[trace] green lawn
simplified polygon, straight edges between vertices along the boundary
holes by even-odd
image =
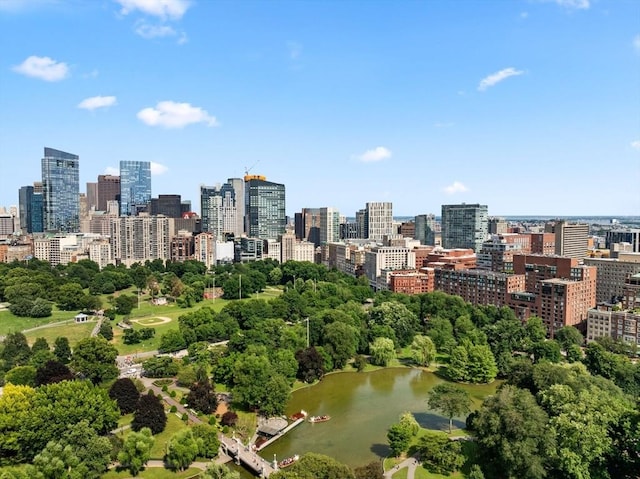
[[[90,334],[97,323],[93,322],[81,323],[69,323],[40,329],[26,333],[25,334],[27,340],[31,345],[37,338],[42,337],[46,339],[50,347],[53,347],[56,338],[61,337],[67,337],[72,348],[82,339],[90,337]]]
[[[181,472],[173,472],[164,468],[152,467],[153,468],[148,468],[138,474],[136,477],[140,479],[185,479],[193,477],[202,472],[201,470],[193,467]],[[127,471],[116,472],[115,469],[101,476],[104,479],[127,479],[131,477],[131,473]]]
[[[55,309],[52,312],[52,316],[45,318],[34,318],[20,317],[13,315],[10,311],[6,310],[0,311],[0,335],[5,335],[12,332],[17,332],[55,322],[73,319],[77,312],[65,311],[60,311]]]

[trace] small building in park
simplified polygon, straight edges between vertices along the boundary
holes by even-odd
[[[74,319],[75,319],[75,323],[83,323],[87,322],[89,316],[83,313],[80,313],[76,315]]]

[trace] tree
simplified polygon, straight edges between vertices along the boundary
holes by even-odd
[[[151,358],[143,362],[143,372],[146,377],[155,378],[173,377],[178,373],[179,369],[178,363],[168,356],[163,357],[159,357]]]
[[[130,314],[134,307],[137,305],[138,299],[136,296],[121,294],[115,298],[115,305],[117,313],[122,315],[126,315]]]
[[[190,429],[186,429],[177,432],[171,437],[167,444],[167,451],[164,460],[168,468],[175,471],[183,471],[188,468],[197,456],[199,448],[197,442]]]
[[[268,417],[281,415],[284,414],[285,408],[290,396],[291,388],[287,380],[281,374],[273,374],[269,379],[264,386],[265,392],[264,396],[259,405],[261,413]]]
[[[550,362],[555,363],[559,362],[561,358],[560,347],[557,341],[553,340],[546,340],[533,344],[532,351],[534,356],[535,362],[537,362],[545,360]]]
[[[16,385],[35,386],[36,370],[33,366],[17,366],[12,369],[8,371],[5,375],[4,379],[6,383],[10,383]]]
[[[231,411],[226,411],[222,416],[220,422],[221,425],[226,426],[234,426],[238,420],[238,416],[235,412]]]
[[[218,455],[220,444],[218,437],[218,432],[216,428],[205,424],[197,424],[191,428],[192,433],[198,444],[198,456],[209,458],[213,458]]]
[[[348,360],[354,356],[358,342],[358,332],[355,327],[346,324],[342,322],[335,322],[324,326],[323,331],[324,340],[323,344],[331,356],[336,369],[343,369]]]
[[[396,301],[388,301],[374,307],[370,311],[370,322],[372,325],[389,326],[394,332],[398,343],[397,347],[404,347],[410,344],[419,325],[416,315],[412,312],[403,304]]]
[[[54,354],[60,363],[66,364],[70,362],[71,356],[71,350],[68,339],[65,337],[56,337],[54,344]]]
[[[236,471],[232,471],[226,466],[222,464],[212,463],[207,466],[207,468],[200,477],[200,479],[240,479],[240,474]]]
[[[206,374],[206,371],[200,367],[196,374],[196,382],[190,386],[190,390],[187,396],[187,402],[191,408],[204,414],[210,414],[215,412],[218,404],[214,388]]]
[[[310,348],[299,350],[295,353],[295,357],[298,362],[298,369],[296,377],[300,380],[307,383],[311,383],[322,378],[325,372],[324,367],[324,360],[315,347],[311,346]]]
[[[41,298],[37,298],[33,301],[31,309],[28,315],[33,318],[37,318],[48,317],[52,315],[52,307],[51,302],[45,299]]]
[[[296,462],[291,466],[286,469],[281,470],[271,475],[270,478],[275,479],[354,479],[353,473],[349,467],[328,456],[314,453],[306,453]]]
[[[417,448],[424,465],[426,469],[433,473],[438,474],[448,475],[459,469],[464,463],[465,458],[461,453],[461,444],[457,441],[452,441],[443,433],[431,431],[427,431],[420,439]]]
[[[112,326],[107,322],[103,322],[100,326],[98,334],[104,338],[108,341],[112,340],[114,335],[113,332]],[[126,330],[125,332],[129,331],[130,330]]]
[[[390,427],[387,433],[387,438],[389,442],[390,451],[395,457],[399,457],[404,452],[408,449],[412,435],[410,430],[404,424],[396,423]]]
[[[185,340],[184,336],[180,330],[170,330],[161,335],[160,341],[159,351],[165,353],[178,351],[187,347],[187,343]]]
[[[55,360],[49,360],[41,367],[37,369],[35,379],[35,386],[40,386],[74,379],[74,375],[68,367],[60,362]]]
[[[450,355],[449,363],[445,369],[445,373],[448,378],[454,381],[463,381],[468,379],[467,374],[468,363],[469,361],[467,349],[465,346],[455,346]]]
[[[71,282],[72,283],[67,283],[60,286],[57,297],[57,304],[59,309],[65,311],[82,310],[85,306],[86,296],[81,285],[77,283]]]
[[[99,436],[85,419],[76,424],[70,425],[61,440],[62,444],[71,446],[74,454],[79,460],[78,470],[83,478],[92,479],[99,479],[106,472],[111,461],[111,454],[112,448],[111,443],[107,437]]]
[[[12,333],[8,333],[2,343],[2,348],[0,348],[0,360],[4,360],[4,366],[5,370],[9,370],[16,366],[24,365],[28,363],[31,353],[26,337],[22,332],[14,332]]]
[[[246,354],[239,358],[236,362],[233,368],[234,397],[241,403],[252,409],[258,409],[262,401],[269,393],[266,389],[265,386],[271,376],[271,365],[267,357],[254,354]]]
[[[132,430],[136,431],[140,431],[145,428],[149,428],[153,434],[157,434],[161,432],[165,429],[167,421],[167,417],[162,403],[160,398],[149,391],[146,395],[142,395],[139,400],[131,425]]]
[[[378,336],[370,346],[371,358],[371,363],[380,366],[387,366],[392,360],[396,358],[396,355],[393,341],[390,339]]]
[[[581,334],[579,330],[572,326],[565,326],[557,331],[554,336],[560,345],[561,349],[567,353],[572,345],[578,346],[579,347],[583,345],[584,339],[583,335]]]
[[[133,476],[137,476],[140,471],[143,470],[150,457],[150,453],[154,443],[151,430],[146,427],[137,432],[133,432],[127,435],[121,450],[118,454],[118,459],[122,466],[128,470]]]
[[[463,389],[455,384],[447,383],[440,383],[430,391],[428,399],[428,404],[430,408],[441,412],[449,419],[449,433],[452,433],[452,421],[454,416],[461,416],[470,412],[471,399],[468,393]]]
[[[82,374],[96,384],[109,380],[114,379],[118,376],[119,372],[115,362],[119,351],[105,339],[101,337],[91,337],[80,340],[74,349],[71,361],[71,367],[76,371]]]
[[[467,350],[468,352],[467,377],[469,381],[476,383],[488,383],[494,380],[498,372],[494,357],[489,346],[484,344],[480,344],[478,345],[470,345]]]
[[[109,391],[109,397],[114,400],[115,400],[122,415],[132,413],[136,410],[140,396],[140,394],[131,378],[120,378],[114,382]]]
[[[501,387],[495,395],[486,398],[473,422],[473,426],[481,454],[487,467],[501,477],[508,479],[539,479],[545,477],[549,458],[553,458],[555,446],[555,431],[548,429],[548,415],[537,404],[534,397],[529,391],[507,385]]]
[[[31,348],[32,355],[38,352],[39,351],[49,351],[50,349],[48,343],[46,339],[42,337],[38,337],[34,342]]]
[[[18,386],[11,384],[5,384],[3,394],[0,398],[0,465],[13,464],[27,461],[30,458],[22,446],[23,442],[23,425],[31,410],[35,390],[28,386]]]
[[[33,467],[35,477],[39,477],[47,479],[61,479],[70,477],[69,472],[77,468],[79,460],[73,451],[73,448],[69,445],[64,445],[59,442],[50,441],[41,452],[34,457],[33,462]]]
[[[467,476],[466,475],[467,479],[485,479],[485,477],[479,465],[475,464],[474,463],[471,467],[469,472]]]
[[[357,467],[354,470],[355,479],[384,479],[384,471],[379,461],[373,461],[363,466]]]
[[[413,340],[410,347],[413,360],[420,366],[428,366],[435,360],[437,352],[436,347],[432,339],[428,336],[420,335],[416,335]]]
[[[21,442],[27,457],[33,457],[44,448],[49,441],[58,439],[63,436],[70,426],[85,420],[99,435],[104,435],[116,427],[119,414],[116,404],[108,396],[107,391],[94,385],[89,381],[83,381],[73,380],[44,385],[36,389],[27,415],[23,420]]]

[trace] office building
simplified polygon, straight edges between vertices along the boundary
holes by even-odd
[[[294,229],[296,237],[300,240],[308,241],[312,243],[317,247],[321,244],[320,236],[321,222],[321,208],[303,208],[301,212],[294,214]]]
[[[79,157],[73,154],[45,147],[41,164],[42,170],[44,230],[51,232],[78,232],[80,227],[79,220]]]
[[[507,221],[503,218],[497,217],[490,217],[488,220],[488,234],[501,234],[508,233],[508,225]]]
[[[151,175],[150,162],[140,161],[120,161],[120,216],[135,216],[141,211],[145,211],[151,199]],[[100,185],[99,187],[99,196],[100,194]]]
[[[244,181],[238,178],[230,178],[223,185],[207,186],[202,185],[200,189],[202,231],[213,233],[218,240],[222,239],[226,236],[240,237],[244,232],[244,216],[245,212]]]
[[[477,254],[477,268],[497,272],[509,272],[513,271],[513,256],[516,254],[530,254],[531,250],[531,236],[527,234],[507,233],[503,234],[492,234],[489,240],[485,241],[482,245],[481,249]]]
[[[323,207],[319,210],[320,215],[319,240],[320,244],[325,244],[339,241],[340,237],[340,215],[337,209],[329,207]]]
[[[43,200],[42,189],[34,186],[25,186],[20,188],[19,193],[19,210],[20,228],[23,233],[39,233],[44,231],[43,226]]]
[[[390,237],[395,235],[393,222],[392,203],[390,202],[367,202],[365,210],[365,238],[376,241],[382,241],[384,237]]]
[[[617,243],[629,243],[631,246],[631,252],[640,253],[640,229],[617,229],[615,230],[607,231],[606,234],[605,245],[607,249],[613,249],[613,245]]]
[[[98,182],[86,182],[86,198],[88,211],[92,209],[97,210],[98,208]]]
[[[397,270],[415,269],[415,254],[410,248],[402,247],[376,246],[365,252],[363,269],[371,287],[377,290],[384,290],[388,289],[389,279],[389,275],[392,271]]]
[[[423,214],[415,216],[414,223],[415,221],[415,238],[423,245],[435,246],[436,219],[434,214]]]
[[[120,195],[121,185],[120,176],[114,175],[99,175],[97,183],[97,204],[96,209],[100,211],[107,211],[107,205],[109,201],[120,201]],[[89,187],[87,187],[87,191],[89,191]]]
[[[587,254],[588,248],[589,226],[588,224],[569,223],[563,220],[548,223],[545,227],[546,232],[551,232],[555,234],[555,254],[561,256],[573,258],[584,258]]]
[[[285,209],[285,185],[267,181],[266,177],[258,175],[246,175],[245,180],[245,209],[246,233],[250,238],[275,239],[284,233],[287,220]]]
[[[463,204],[453,205],[442,205],[442,245],[445,249],[462,248],[471,248],[476,252],[480,251],[483,242],[487,239],[488,233],[488,208],[486,205],[474,204]]]
[[[163,215],[172,218],[182,218],[182,206],[181,195],[169,194],[171,195],[159,195],[158,198],[151,198],[149,212],[152,215]]]
[[[593,266],[597,267],[596,292],[596,299],[597,303],[605,302],[614,304],[620,301],[624,295],[625,283],[628,277],[635,274],[640,273],[640,255],[637,255],[636,261],[626,261],[618,259],[602,258],[584,258],[584,265]]]

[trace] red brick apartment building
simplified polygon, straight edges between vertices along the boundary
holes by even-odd
[[[534,254],[547,255],[551,255],[555,254],[555,233],[531,233],[531,253]]]
[[[428,246],[423,246],[412,249],[416,256],[416,268],[429,267],[451,269],[474,269],[476,266],[476,253],[471,249],[444,249],[440,247]]]
[[[409,294],[418,294],[431,292],[435,290],[435,270],[432,268],[420,268],[419,272],[415,270],[395,271],[390,275],[390,280],[389,289],[394,292]]]

